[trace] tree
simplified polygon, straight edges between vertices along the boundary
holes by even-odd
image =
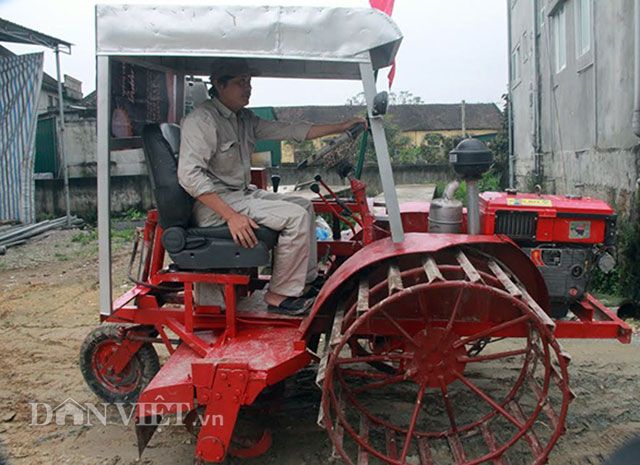
[[[503,102],[502,125],[494,140],[487,144],[494,154],[494,162],[492,170],[500,178],[500,188],[505,190],[509,185],[509,174],[508,170],[509,148],[509,137],[508,130],[509,112],[508,95],[504,94],[502,97]]]
[[[392,91],[389,95],[389,105],[419,104],[423,104],[425,103],[420,96],[414,96],[411,92],[407,91],[401,91],[397,94]]]
[[[400,91],[399,93],[391,92],[389,94],[389,105],[419,104],[423,104],[425,103],[422,98],[418,96],[414,96],[411,92],[407,91]],[[346,105],[355,106],[365,105],[366,103],[364,92],[361,92],[346,100]]]

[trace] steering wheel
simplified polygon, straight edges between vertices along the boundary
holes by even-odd
[[[313,154],[298,163],[297,169],[301,169],[314,163],[328,155],[328,154],[333,152],[338,148],[346,143],[355,141],[360,133],[364,132],[366,126],[362,123],[357,123],[341,134],[336,138],[330,141],[323,147]]]

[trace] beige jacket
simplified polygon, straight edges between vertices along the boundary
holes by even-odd
[[[250,110],[244,109],[236,114],[223,105],[217,98],[204,102],[183,119],[181,131],[181,142],[178,169],[179,182],[190,195],[195,198],[207,193],[225,194],[231,191],[245,190],[249,188],[251,178],[250,171],[250,159],[257,140],[291,140],[303,142],[312,124],[303,121],[297,123],[269,121],[260,118]]]

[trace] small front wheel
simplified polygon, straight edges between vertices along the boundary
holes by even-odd
[[[103,325],[94,329],[86,338],[80,350],[80,369],[89,388],[101,399],[106,402],[114,403],[135,402],[144,388],[148,385],[160,368],[158,356],[152,345],[148,343],[143,344],[126,366],[119,374],[108,373],[105,367],[110,356],[115,353],[122,342],[117,325]]]

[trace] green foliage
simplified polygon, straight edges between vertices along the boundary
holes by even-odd
[[[93,244],[97,241],[98,237],[97,229],[94,228],[90,228],[85,230],[77,232],[71,239],[72,242],[78,243],[84,245],[88,245]],[[135,227],[127,227],[122,229],[112,229],[111,234],[112,240],[116,242],[129,242],[133,239],[135,231]]]
[[[619,267],[616,267],[611,273],[607,274],[603,273],[596,265],[592,272],[592,274],[589,283],[589,290],[594,293],[599,294],[613,295],[616,296],[621,294],[621,279]]]
[[[438,133],[429,133],[415,146],[411,138],[401,132],[399,127],[394,121],[392,115],[387,115],[383,121],[390,157],[393,164],[409,165],[424,164],[448,164],[449,152],[459,144],[462,138],[458,136],[451,137]],[[503,96],[504,108],[502,126],[495,139],[487,143],[488,148],[494,153],[494,163],[489,173],[482,178],[480,185],[481,190],[503,191],[508,185],[508,132],[507,95]],[[316,149],[310,141],[306,141],[300,144],[293,144],[296,163],[314,153]],[[423,103],[421,99],[406,91],[402,91],[396,95],[392,93],[390,98],[391,103],[403,103],[410,104]],[[365,162],[375,164],[377,161],[372,138],[368,138],[365,154]],[[364,94],[360,93],[348,100],[347,105],[364,105]],[[359,143],[350,148],[353,152],[351,161],[355,163]],[[464,196],[465,186],[463,185],[458,196]]]
[[[389,94],[389,105],[414,104],[423,104],[425,103],[421,97],[413,95],[410,91],[400,91],[399,93],[391,92]],[[365,95],[363,91],[346,100],[346,105],[353,106],[359,106],[366,105]]]
[[[616,256],[617,265],[613,271],[609,274],[605,274],[596,268],[593,272],[589,285],[589,287],[593,292],[617,296],[622,296],[640,303],[640,269],[637,264],[640,262],[640,225],[637,220],[621,220],[618,222],[617,233]]]
[[[93,210],[88,210],[83,213],[83,219],[85,222],[85,224],[95,227],[97,226],[97,209],[91,209]]]
[[[499,176],[499,192],[509,187],[508,170],[509,148],[509,141],[508,128],[509,114],[508,93],[502,96],[503,103],[502,116],[502,125],[495,138],[487,143],[488,148],[493,152],[494,162],[492,168],[492,172]]]
[[[129,228],[119,229],[112,229],[111,236],[114,241],[127,242],[132,242],[135,232],[134,226]]]
[[[617,252],[619,265],[618,267],[620,278],[620,291],[625,297],[630,298],[637,302],[640,302],[640,268],[637,263],[640,263],[640,219],[636,219],[627,221],[620,221],[618,227]]]
[[[491,170],[482,176],[478,183],[478,188],[479,192],[484,192],[488,191],[495,192],[501,190],[500,181],[501,174]],[[467,204],[467,187],[466,182],[462,181],[453,198],[462,202],[465,207]],[[438,181],[436,184],[436,188],[434,192],[434,198],[442,197],[445,189],[449,181]]]
[[[88,228],[90,229],[80,231],[74,235],[71,239],[72,242],[79,243],[85,245],[92,243],[96,241],[98,236],[96,228]]]
[[[395,123],[392,116],[387,116],[383,122],[389,150],[390,157],[393,164],[448,164],[448,154],[459,142],[462,139],[458,137],[451,138],[441,134],[435,133],[427,134],[420,145],[414,145],[409,137],[400,131],[400,129]],[[376,163],[376,155],[371,137],[368,141],[365,158],[365,162]]]
[[[119,214],[114,216],[123,220],[134,221],[138,221],[144,219],[146,216],[146,212],[141,209],[135,207],[131,207]]]

